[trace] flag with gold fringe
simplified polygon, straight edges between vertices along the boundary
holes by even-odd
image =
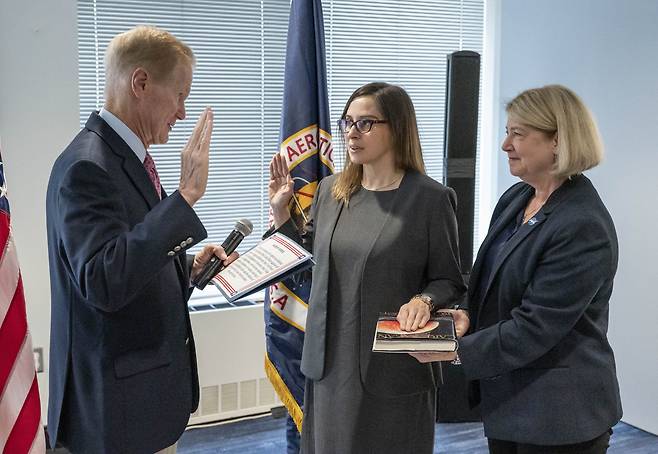
[[[334,172],[332,143],[327,92],[322,8],[320,0],[292,0],[287,41],[283,106],[280,133],[280,153],[285,157],[295,185],[291,214],[299,228],[303,230],[319,180]],[[304,380],[300,367],[308,301],[310,294],[311,281],[310,274],[302,279],[287,279],[270,287],[266,292],[265,305],[266,354],[265,367],[267,375],[301,433]]]

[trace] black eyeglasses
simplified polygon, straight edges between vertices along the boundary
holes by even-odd
[[[362,119],[355,121],[348,119],[343,118],[337,121],[339,130],[344,134],[349,132],[354,125],[359,133],[366,133],[371,131],[373,125],[380,123],[387,123],[387,120],[367,119]]]

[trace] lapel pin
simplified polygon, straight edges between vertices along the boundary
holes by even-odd
[[[534,217],[533,217],[529,220],[528,221],[528,225],[532,226],[533,225],[538,222],[536,218]]]

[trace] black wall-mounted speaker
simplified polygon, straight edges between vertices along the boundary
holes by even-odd
[[[456,191],[458,202],[457,216],[459,232],[459,240],[462,274],[470,273],[473,257],[474,205],[476,157],[480,77],[480,54],[470,51],[459,51],[448,55],[447,62],[447,80],[444,138],[444,172],[445,184]]]
[[[472,266],[473,257],[474,210],[477,136],[479,101],[480,54],[470,51],[458,51],[447,56],[447,79],[444,143],[444,183],[455,190],[458,202],[457,215],[461,267],[464,278],[467,283]],[[439,389],[437,403],[437,421],[442,422],[455,422],[476,421],[480,419],[479,406],[471,408],[469,404],[468,383],[459,365],[442,363],[444,383]]]

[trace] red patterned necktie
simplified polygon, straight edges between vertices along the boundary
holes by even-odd
[[[151,155],[147,152],[144,161],[144,166],[153,184],[159,199],[161,198],[161,186],[159,177],[156,168],[155,163]]]

